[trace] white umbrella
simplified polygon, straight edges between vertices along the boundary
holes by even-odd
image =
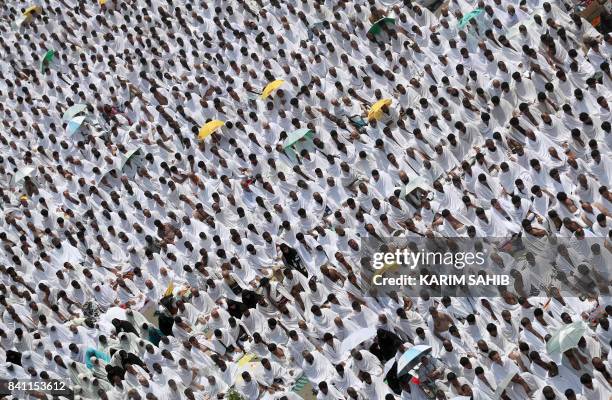
[[[394,365],[397,361],[395,358],[392,358],[385,363],[382,377],[386,377],[386,376],[393,367]]]
[[[22,16],[16,21],[16,25],[19,29],[27,19],[27,17],[26,16]]]
[[[62,117],[63,121],[69,121],[79,114],[87,110],[87,105],[85,104],[74,104],[74,105],[68,108],[64,113]]]
[[[431,191],[434,189],[428,184],[427,180],[420,176],[409,176],[409,182],[405,186],[401,187],[401,192],[400,196],[402,197],[410,193],[418,188],[425,191]]]
[[[110,322],[115,318],[123,320],[127,319],[126,318],[126,310],[120,307],[110,307],[100,318],[100,320],[102,320]]]
[[[112,320],[115,318],[122,320],[126,320],[126,310],[119,307],[110,307],[104,314],[100,316],[98,323],[101,331],[107,334],[109,334],[113,331],[114,327],[112,324]]]
[[[122,156],[123,160],[121,164],[121,172],[125,168],[126,164],[133,162],[138,162],[140,161],[138,160],[143,158],[142,152],[142,148],[138,146],[138,148],[132,150],[126,153],[126,154]]]
[[[555,332],[546,344],[546,349],[549,354],[560,354],[576,346],[578,342],[587,330],[586,324],[582,321],[577,321],[564,326]]]
[[[13,176],[11,180],[11,182],[12,186],[16,186],[34,171],[35,171],[35,168],[31,167],[24,167],[16,172]]]
[[[512,373],[513,374],[509,374],[502,379],[497,385],[495,393],[495,398],[501,398],[501,395],[503,392],[507,387],[516,374]]]
[[[376,328],[363,328],[353,333],[343,340],[340,347],[340,354],[346,354],[359,345],[365,341],[375,337],[377,332]]]

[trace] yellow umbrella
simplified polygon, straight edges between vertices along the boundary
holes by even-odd
[[[246,364],[251,362],[258,357],[255,354],[251,353],[246,353],[238,362],[238,366],[241,367],[245,366]]]
[[[107,3],[107,0],[98,0],[99,5],[101,6]]]
[[[381,118],[383,113],[382,108],[391,104],[393,100],[389,99],[383,99],[378,101],[373,105],[368,113],[368,119],[369,121],[373,120],[377,120]]]
[[[166,290],[163,295],[163,297],[166,297],[173,294],[174,286],[172,281],[171,280]]]
[[[200,140],[202,140],[209,136],[214,132],[226,124],[223,121],[219,120],[212,120],[201,127],[199,131],[198,138]]]
[[[28,7],[23,13],[23,16],[29,16],[31,13],[39,11],[40,7],[36,5]]]
[[[268,84],[264,89],[261,95],[261,99],[265,99],[271,95],[273,91],[279,88],[285,81],[281,79],[278,79]]]

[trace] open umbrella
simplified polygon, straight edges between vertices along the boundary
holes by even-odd
[[[77,116],[69,121],[67,125],[67,131],[69,135],[72,135],[78,131],[82,125],[86,118],[86,116]]]
[[[342,341],[340,348],[340,354],[346,354],[359,345],[364,342],[376,336],[377,330],[375,327],[369,327],[358,330],[351,334]]]
[[[74,104],[74,105],[68,108],[64,113],[62,117],[63,121],[68,121],[70,120],[77,115],[83,112],[87,109],[87,105],[85,104]]]
[[[238,360],[238,366],[241,367],[257,359],[257,355],[252,353],[248,353],[246,354]]]
[[[295,131],[288,135],[288,136],[283,143],[283,148],[287,148],[294,145],[300,140],[304,138],[312,139],[314,132],[307,128],[303,128]]]
[[[25,9],[24,13],[23,11],[23,16],[27,17],[31,15],[33,13],[40,11],[40,7],[38,5],[34,5]]]
[[[405,195],[409,194],[415,190],[415,189],[419,189],[427,191],[433,190],[426,179],[420,176],[409,176],[409,182],[405,186],[401,187],[401,192],[400,196],[403,198]]]
[[[384,26],[387,25],[394,25],[396,21],[394,18],[386,17],[384,17],[374,23],[368,32],[374,35],[376,35],[381,32]]]
[[[560,354],[571,348],[576,347],[577,343],[587,330],[587,325],[582,321],[577,321],[564,326],[555,332],[546,344],[547,352],[551,355]]]
[[[391,105],[392,101],[391,99],[382,99],[373,104],[368,113],[368,119],[369,121],[373,120],[377,120],[381,118],[383,114],[382,107]]]
[[[484,8],[477,8],[464,16],[459,22],[459,28],[463,28],[468,24],[471,19],[475,18],[484,12]]]
[[[214,132],[226,124],[223,121],[219,120],[212,120],[201,127],[199,131],[198,138],[200,140],[202,140],[209,136]]]
[[[315,133],[311,130],[306,128],[302,128],[295,131],[288,135],[288,136],[283,143],[282,146],[285,152],[292,162],[297,162],[296,154],[300,152],[306,146],[304,142],[311,142]]]
[[[425,345],[416,345],[407,350],[400,358],[398,361],[397,372],[397,376],[405,375],[417,365],[420,361],[421,357],[430,353],[433,347]]]
[[[121,165],[121,171],[123,172],[125,166],[133,162],[136,162],[143,154],[142,148],[139,147],[139,148],[132,150],[128,152],[123,156],[124,160]]]
[[[383,370],[383,377],[386,377],[387,375],[392,369],[397,362],[398,361],[394,358],[392,358],[385,363]]]
[[[113,306],[109,308],[105,313],[99,316],[98,325],[101,332],[108,334],[112,333],[115,328],[112,324],[112,319],[116,318],[120,320],[127,320],[126,310],[122,308]]]
[[[11,181],[12,186],[15,186],[21,183],[25,178],[26,177],[31,175],[31,173],[36,169],[32,167],[24,167],[16,172],[13,176],[11,180]]]
[[[106,312],[100,316],[100,319],[103,320],[110,322],[115,318],[122,320],[125,320],[127,316],[126,314],[126,310],[120,307],[113,307],[115,306],[108,308]]]
[[[41,61],[40,68],[41,73],[43,73],[46,67],[54,58],[55,54],[54,50],[48,50],[43,57]]]
[[[504,391],[508,386],[516,374],[517,373],[508,373],[501,381],[497,382],[495,393],[495,398],[501,398],[501,396]]]
[[[166,297],[172,295],[174,290],[174,286],[173,281],[170,281],[170,282],[163,295],[163,297]]]
[[[241,374],[246,371],[250,373],[252,377],[254,376],[258,376],[263,372],[263,368],[262,364],[257,360],[259,360],[256,354],[250,353],[246,353],[237,363],[238,368],[235,376],[239,379],[242,379]]]
[[[273,91],[279,88],[285,81],[281,79],[277,79],[279,80],[275,80],[267,85],[264,89],[261,95],[261,99],[265,99],[271,95]]]
[[[19,29],[23,24],[23,23],[29,19],[29,16],[22,16],[17,20],[16,21],[16,25]]]

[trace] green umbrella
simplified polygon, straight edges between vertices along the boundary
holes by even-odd
[[[552,336],[546,344],[546,349],[549,355],[561,354],[567,350],[576,347],[580,339],[587,330],[586,324],[582,321],[578,321],[568,324],[557,330]]]
[[[475,18],[484,12],[484,8],[477,8],[463,17],[460,21],[459,24],[459,28],[463,28],[468,24],[471,19]]]
[[[55,54],[54,50],[48,50],[43,57],[41,61],[40,67],[41,73],[44,73],[45,68],[54,58]]]
[[[283,148],[287,148],[293,145],[297,142],[303,138],[312,139],[314,134],[312,130],[305,128],[301,129],[299,129],[295,131],[288,135],[288,136],[283,143]]]
[[[312,141],[314,134],[312,130],[306,128],[302,128],[295,131],[288,135],[288,136],[283,143],[283,148],[287,154],[290,159],[295,162],[296,160],[296,153],[299,153],[303,147],[300,141],[303,139],[310,141]]]
[[[379,34],[382,30],[385,25],[394,25],[395,23],[395,18],[385,17],[375,22],[369,30],[368,33],[375,35]]]

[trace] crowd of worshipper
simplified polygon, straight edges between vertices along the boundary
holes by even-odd
[[[449,0],[434,11],[414,0],[174,0],[22,1],[1,1],[0,129],[0,379],[68,381],[72,399],[150,400],[209,399],[333,399],[608,400],[612,398],[612,305],[609,300],[612,211],[610,110],[612,37],[578,15],[574,3],[566,0]],[[477,245],[491,237],[519,239],[524,245],[518,258],[496,250],[485,267],[511,273],[517,281],[494,297],[410,296],[398,291],[375,297],[363,272],[362,241],[390,238],[468,238]],[[566,282],[569,289],[532,293],[533,282],[519,277],[546,263],[549,275]],[[399,371],[400,359],[411,347],[432,347],[411,371]],[[33,391],[2,398],[51,399],[49,394]],[[581,330],[572,344],[558,334],[576,326]],[[354,337],[374,331],[352,347]],[[564,347],[549,352],[553,339]]]

